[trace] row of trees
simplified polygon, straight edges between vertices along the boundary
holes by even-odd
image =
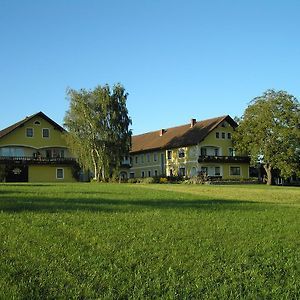
[[[68,131],[66,136],[69,147],[78,158],[80,165],[86,170],[93,170],[95,181],[105,181],[115,173],[120,166],[122,157],[129,152],[131,144],[131,132],[129,128],[131,122],[126,105],[128,94],[122,85],[118,84],[111,89],[108,85],[98,86],[93,90],[82,89],[78,91],[70,89],[67,93],[70,102],[70,106],[65,116],[64,123]],[[267,183],[272,185],[272,174],[274,169],[279,170],[282,177],[288,177],[294,175],[300,176],[300,106],[298,100],[293,96],[284,91],[267,90],[262,96],[257,97],[252,100],[242,116],[238,121],[239,125],[234,135],[234,144],[237,151],[249,154],[253,166],[259,162],[264,166],[267,176]]]

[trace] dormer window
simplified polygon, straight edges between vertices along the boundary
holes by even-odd
[[[182,148],[178,150],[178,157],[180,158],[184,158],[185,157],[185,153],[184,148],[183,150]]]
[[[26,137],[33,137],[34,136],[34,132],[33,128],[26,128]]]

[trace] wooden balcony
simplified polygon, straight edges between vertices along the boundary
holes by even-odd
[[[70,165],[75,164],[77,163],[75,158],[60,158],[62,157],[53,158],[25,156],[13,156],[15,157],[9,156],[0,156],[0,164],[12,164],[33,165],[47,165],[51,164],[55,165],[59,164],[64,165]]]
[[[247,156],[209,156],[205,155],[207,156],[199,156],[198,161],[198,163],[208,162],[215,163],[248,163],[250,162],[250,158]]]

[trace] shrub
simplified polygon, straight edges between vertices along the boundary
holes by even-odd
[[[159,183],[162,184],[168,183],[168,179],[164,177],[162,177],[159,179]]]

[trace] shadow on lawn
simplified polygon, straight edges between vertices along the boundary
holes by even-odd
[[[90,192],[84,193],[79,193],[76,198],[63,198],[53,197],[48,194],[38,194],[26,193],[19,191],[2,191],[0,194],[0,211],[9,212],[37,211],[44,212],[84,211],[113,213],[114,212],[136,212],[151,209],[178,209],[183,210],[187,209],[215,211],[218,210],[262,210],[264,208],[256,202],[250,201],[229,200],[221,199],[209,199],[205,200],[195,199],[183,199],[173,194],[153,200],[150,195],[146,195],[142,200],[137,196],[130,199],[126,199],[126,193],[102,193],[98,196],[94,193]],[[121,196],[121,199],[112,199],[112,194],[116,194],[116,198]],[[94,194],[94,198],[89,197],[89,194]]]

